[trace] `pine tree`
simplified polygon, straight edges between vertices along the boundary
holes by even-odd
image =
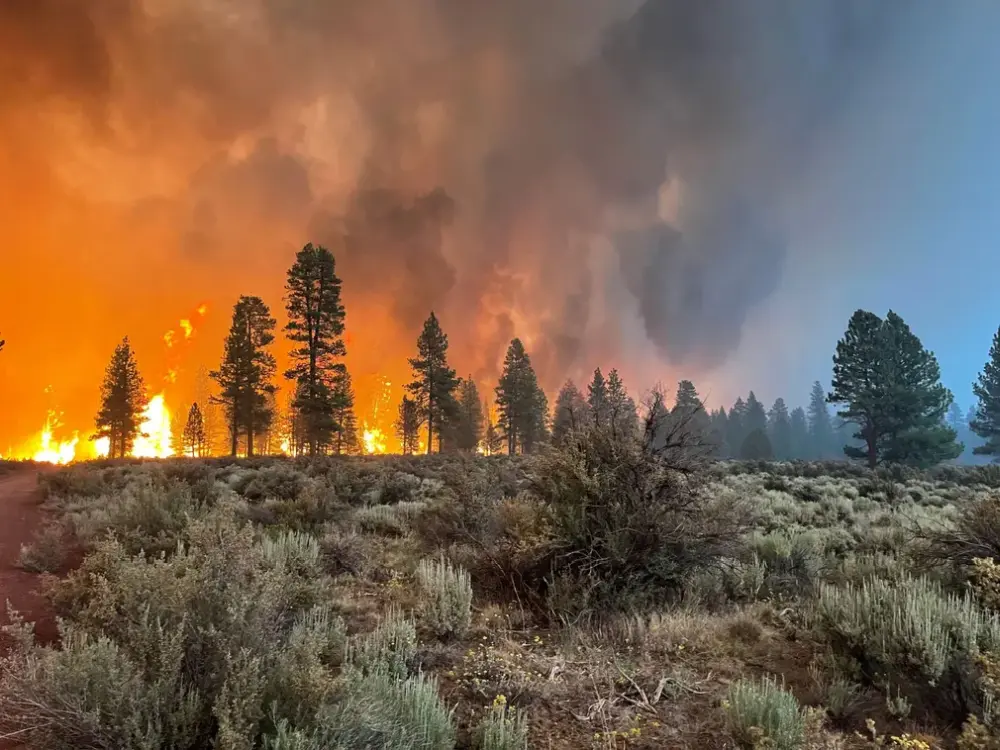
[[[766,433],[767,427],[767,413],[762,403],[758,400],[753,391],[750,391],[746,404],[746,413],[744,419],[744,428],[748,434],[756,430],[760,430]]]
[[[940,371],[935,355],[925,349],[900,316],[890,310],[884,320],[869,312],[858,309],[852,317],[844,337],[838,343],[834,363],[833,388],[827,398],[829,402],[843,405],[837,416],[858,427],[855,437],[865,442],[864,449],[846,445],[844,451],[848,457],[865,460],[871,469],[881,462],[903,463],[924,467],[957,457],[963,449],[956,442],[956,433],[943,422],[953,398],[951,392],[940,383]]]
[[[811,450],[809,432],[807,419],[805,411],[801,407],[797,407],[791,412],[790,419],[791,451],[790,459],[795,460],[801,460],[810,457]]]
[[[792,433],[790,416],[786,405],[783,399],[779,397],[775,401],[768,415],[767,433],[771,443],[774,457],[779,461],[792,459]]]
[[[484,438],[485,449],[486,455],[491,456],[500,454],[503,448],[503,436],[498,429],[487,404],[484,403],[484,412],[486,415],[486,428]]]
[[[275,322],[266,304],[258,297],[241,296],[234,308],[231,327],[225,343],[223,360],[219,369],[209,373],[222,390],[219,396],[213,396],[213,400],[224,405],[229,423],[231,455],[237,455],[241,435],[245,435],[247,456],[253,456],[255,438],[258,429],[266,427],[268,403],[267,395],[276,389],[271,382],[276,367],[274,358],[266,348],[273,342]]]
[[[745,425],[746,413],[747,409],[746,404],[741,397],[736,400],[727,417],[727,431],[726,435],[727,453],[732,457],[739,457],[743,442],[746,438],[748,431]]]
[[[741,447],[739,456],[742,460],[765,461],[773,460],[774,456],[773,449],[765,430],[757,428],[751,431],[745,439]]]
[[[508,348],[500,381],[495,390],[500,428],[507,443],[508,454],[512,455],[518,452],[530,452],[535,445],[546,438],[547,400],[539,385],[528,355],[519,339],[514,338]]]
[[[977,455],[992,456],[994,461],[1000,461],[1000,329],[994,336],[988,359],[972,390],[978,401],[974,418],[969,423],[970,430],[983,440],[982,444],[974,448],[973,453]]]
[[[297,383],[293,405],[310,454],[317,455],[330,445],[336,433],[338,442],[342,444],[347,429],[338,424],[334,415],[338,409],[333,391],[339,373],[338,364],[346,352],[343,339],[345,312],[341,299],[341,281],[336,274],[333,253],[321,246],[314,246],[310,243],[297,253],[295,261],[287,275],[285,303],[288,320],[285,330],[290,341],[297,345],[290,354],[292,366],[284,375]]]
[[[203,457],[206,445],[206,437],[203,416],[199,406],[195,401],[189,411],[182,437],[183,451],[192,458]]]
[[[419,449],[419,432],[421,425],[420,411],[415,400],[404,395],[400,403],[394,425],[396,436],[400,441],[404,455],[411,455]]]
[[[712,412],[711,417],[709,438],[711,443],[714,447],[714,455],[717,457],[725,457],[733,455],[728,452],[727,442],[728,422],[727,414],[724,408],[720,408]]]
[[[414,374],[414,381],[405,387],[417,403],[421,414],[422,421],[426,423],[428,432],[427,453],[431,453],[435,435],[439,441],[444,421],[454,408],[454,394],[459,382],[454,369],[448,366],[447,358],[448,340],[441,328],[435,314],[431,312],[418,339],[418,356],[408,360]]]
[[[460,451],[475,452],[483,439],[484,419],[482,404],[476,385],[471,375],[461,381],[458,390],[457,407],[458,407],[454,433],[455,445]]]
[[[357,421],[354,409],[355,395],[350,374],[344,364],[338,363],[335,368],[332,386],[330,390],[333,422],[335,426],[331,444],[332,451],[335,455],[354,454],[360,452]]]
[[[600,369],[596,367],[592,381],[588,387],[588,395],[587,400],[594,425],[598,427],[609,427],[610,420],[607,383]]]
[[[623,437],[638,437],[638,414],[634,400],[629,396],[616,369],[611,369],[607,381],[607,392],[608,420],[613,435]]]
[[[812,387],[808,409],[808,425],[810,440],[809,458],[818,459],[826,459],[834,456],[834,431],[828,407],[826,394],[820,382],[816,380]]]
[[[117,347],[107,368],[101,390],[101,407],[96,418],[96,431],[91,439],[107,439],[109,444],[108,458],[124,458],[131,452],[135,439],[139,436],[143,412],[148,402],[144,383],[139,370],[127,335]]]
[[[571,380],[567,380],[558,393],[554,408],[552,431],[553,444],[562,445],[569,435],[588,426],[591,420],[589,405],[578,388]]]
[[[689,380],[681,380],[678,384],[674,405],[671,413],[676,416],[687,421],[691,429],[697,431],[698,434],[708,437],[712,425],[711,420],[699,395],[693,383]]]

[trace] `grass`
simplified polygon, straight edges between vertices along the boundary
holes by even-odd
[[[995,574],[981,559],[1000,547],[995,515],[996,472],[953,467],[873,476],[848,464],[698,464],[696,483],[682,482],[632,448],[596,442],[559,454],[524,458],[412,457],[158,461],[84,464],[45,474],[42,485],[59,522],[25,543],[22,564],[29,570],[61,571],[65,548],[86,551],[80,567],[47,589],[63,620],[62,649],[35,646],[22,628],[11,631],[17,646],[0,661],[0,735],[14,731],[41,750],[77,747],[449,748],[516,749],[766,748],[782,750],[892,746],[893,737],[951,749],[964,724],[967,736],[994,734],[992,670],[1000,645]]]

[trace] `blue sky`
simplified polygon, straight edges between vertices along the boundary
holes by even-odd
[[[1000,321],[1000,50],[994,31],[1000,27],[1000,3],[992,0],[961,0],[940,3],[895,45],[823,136],[800,180],[779,207],[791,245],[779,290],[750,316],[740,350],[726,366],[727,382],[744,381],[769,400],[781,394],[793,404],[804,402],[813,379],[829,384],[832,353],[851,313],[860,306],[882,315],[890,308],[898,311],[939,359],[943,379],[964,409],[972,403],[971,385],[983,364]]]

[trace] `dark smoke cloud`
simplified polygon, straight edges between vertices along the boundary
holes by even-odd
[[[261,225],[281,227],[290,245],[319,240],[336,249],[347,289],[382,299],[406,333],[416,330],[429,307],[441,312],[468,367],[481,376],[493,375],[511,334],[527,336],[546,384],[557,385],[566,374],[632,355],[604,332],[638,326],[661,360],[702,370],[720,364],[738,343],[747,312],[775,290],[785,255],[779,206],[801,165],[893,35],[901,33],[913,4],[902,0],[760,0],[752,3],[727,0],[509,0],[369,0],[5,0],[0,6],[0,84],[10,95],[1,127],[51,168],[76,200],[94,201],[95,180],[62,175],[84,150],[106,148],[139,214],[173,226],[172,248],[211,267],[233,257],[288,250],[256,246]],[[616,283],[625,286],[635,302],[632,312],[607,302]],[[72,129],[33,128],[53,111],[70,119]],[[610,250],[618,260],[595,273],[593,260]],[[37,123],[22,109],[42,101]],[[155,191],[146,172],[162,176]]]

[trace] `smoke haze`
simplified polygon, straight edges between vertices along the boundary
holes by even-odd
[[[0,363],[0,391],[19,406],[0,430],[0,446],[36,428],[44,405],[39,383],[50,384],[83,430],[95,408],[99,375],[117,339],[131,333],[149,381],[165,366],[160,337],[184,311],[207,299],[213,310],[191,351],[190,367],[216,363],[232,303],[239,293],[259,294],[280,314],[283,277],[295,250],[309,240],[332,248],[344,283],[350,364],[361,396],[366,376],[382,372],[400,383],[422,319],[434,308],[449,333],[458,370],[491,385],[511,336],[523,337],[546,389],[601,366],[619,366],[635,389],[682,372],[722,391],[749,317],[780,288],[788,257],[807,252],[790,242],[797,226],[787,212],[828,152],[824,138],[851,115],[871,79],[927,33],[930,4],[900,0],[696,0],[368,0],[5,0],[0,6],[0,251],[0,331],[9,341]]]

